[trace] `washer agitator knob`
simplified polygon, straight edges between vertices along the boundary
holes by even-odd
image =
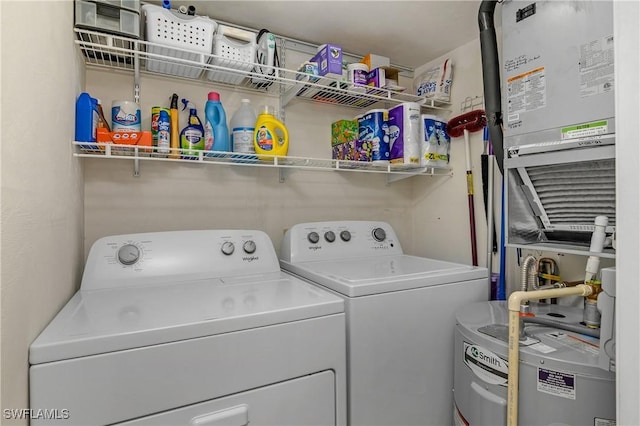
[[[256,250],[256,245],[254,241],[252,240],[247,240],[243,245],[243,249],[247,254],[251,254],[255,252]]]
[[[319,236],[317,232],[310,232],[307,236],[307,238],[310,243],[315,244],[319,242]]]
[[[376,241],[381,242],[385,240],[386,238],[386,232],[381,228],[375,228],[372,232],[373,237]]]
[[[335,241],[336,237],[335,233],[332,231],[327,231],[326,233],[325,231],[324,237],[327,242],[331,243]]]
[[[226,255],[231,255],[234,251],[235,247],[233,243],[229,241],[227,241],[223,243],[221,249],[222,253]]]
[[[139,260],[140,256],[140,249],[136,245],[132,244],[126,244],[121,247],[118,251],[117,256],[119,262],[124,265],[133,265]]]
[[[351,237],[351,233],[349,231],[345,230],[344,230],[340,232],[340,237],[342,240],[346,242],[350,241]]]

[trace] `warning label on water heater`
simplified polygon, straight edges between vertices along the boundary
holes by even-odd
[[[510,122],[520,120],[520,114],[542,108],[546,106],[546,92],[545,67],[539,67],[527,72],[511,77],[507,79],[507,120]]]
[[[557,396],[569,399],[576,400],[576,377],[575,375],[552,370],[538,368],[537,389],[538,391]]]

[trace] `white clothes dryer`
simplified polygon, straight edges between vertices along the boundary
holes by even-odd
[[[210,230],[133,234],[102,238],[93,245],[88,257],[80,289],[30,346],[30,395],[32,424],[97,425],[114,424],[143,425],[346,425],[345,305],[341,298],[281,271],[272,242],[264,232],[251,230]]]
[[[462,306],[475,301],[486,301],[489,297],[489,283],[487,269],[404,254],[394,230],[388,223],[368,221],[337,221],[297,224],[286,231],[282,246],[280,263],[283,269],[340,295],[345,300],[347,319],[348,424],[352,426],[373,426],[452,425],[455,312]]]

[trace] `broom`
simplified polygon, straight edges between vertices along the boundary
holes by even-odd
[[[486,118],[484,110],[474,110],[453,118],[447,123],[447,131],[450,137],[454,138],[464,136],[465,144],[466,163],[467,189],[469,214],[472,261],[474,266],[478,266],[475,221],[475,213],[473,195],[473,177],[471,163],[469,133],[482,130],[486,124]]]

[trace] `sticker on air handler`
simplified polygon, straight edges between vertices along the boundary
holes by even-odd
[[[471,344],[464,342],[464,362],[472,371],[477,377],[490,384],[506,386],[508,379],[508,363],[496,354],[480,346]]]
[[[509,78],[508,77],[506,86],[507,98],[507,122],[518,121],[521,113],[530,112],[547,106],[546,91],[545,67],[539,67]]]

